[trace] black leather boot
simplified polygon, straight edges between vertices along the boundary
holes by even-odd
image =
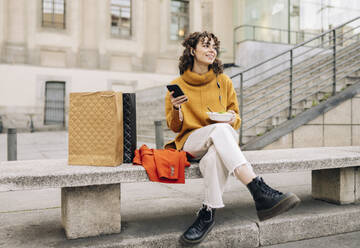
[[[247,186],[252,195],[255,202],[258,218],[262,221],[274,217],[291,209],[298,205],[300,203],[300,199],[296,195],[292,193],[288,193],[284,194],[278,191],[271,188],[264,182],[262,178],[256,177]]]
[[[203,205],[203,207],[199,210],[197,219],[195,221],[184,233],[181,237],[180,239],[182,243],[187,244],[195,244],[199,243],[203,240],[204,240],[207,235],[211,230],[215,223],[214,221],[215,209],[213,209],[207,206]]]

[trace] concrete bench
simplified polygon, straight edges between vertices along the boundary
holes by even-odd
[[[29,160],[25,161],[0,162],[0,191],[25,190],[48,188],[61,188],[61,202],[62,224],[68,239],[94,236],[102,234],[121,233],[121,213],[120,209],[121,189],[121,183],[138,182],[149,182],[146,172],[143,167],[126,164],[116,167],[69,166],[66,160]],[[256,173],[261,174],[284,172],[293,172],[312,171],[312,194],[314,198],[340,204],[352,203],[360,200],[360,147],[340,147],[326,148],[306,148],[275,150],[247,151],[245,155],[252,164]],[[197,164],[193,163],[191,167],[186,169],[186,179],[202,178]]]

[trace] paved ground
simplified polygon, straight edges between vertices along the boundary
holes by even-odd
[[[64,247],[70,247],[76,243],[67,243],[60,226],[60,189],[48,189],[43,190],[0,192],[0,247],[52,247],[55,241],[59,244],[64,241]],[[122,221],[127,222],[150,219],[155,215],[160,215],[165,218],[178,215],[195,213],[201,204],[203,191],[202,179],[187,180],[186,185],[175,185],[152,183],[131,183],[122,185]],[[67,158],[67,132],[38,132],[36,133],[18,133],[18,160]],[[291,191],[297,194],[304,202],[310,201],[311,181],[310,172],[304,173],[287,173],[263,175],[264,179],[271,185],[283,191]],[[360,247],[360,232],[351,233],[270,246],[274,248],[317,247],[326,247],[333,248],[343,247],[356,248]],[[244,211],[253,217],[255,213],[250,195],[245,187],[238,182],[235,178],[231,178],[224,193],[224,201],[227,208],[238,209],[239,213]],[[0,134],[0,161],[6,160],[6,134]],[[147,145],[154,147],[151,143]],[[162,210],[166,207],[166,211]]]

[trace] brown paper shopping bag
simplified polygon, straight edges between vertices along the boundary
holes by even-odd
[[[103,92],[85,93],[70,93],[69,125],[68,152],[68,163],[71,165],[85,165],[108,166],[116,166],[122,164],[123,160],[123,109],[122,92],[104,91]]]

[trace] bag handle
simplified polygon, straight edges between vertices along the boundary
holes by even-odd
[[[95,91],[97,92],[92,92],[80,95],[83,97],[83,96],[87,96],[97,94],[103,92],[101,91]],[[111,97],[115,96],[115,93],[107,95],[99,95],[102,97]]]

